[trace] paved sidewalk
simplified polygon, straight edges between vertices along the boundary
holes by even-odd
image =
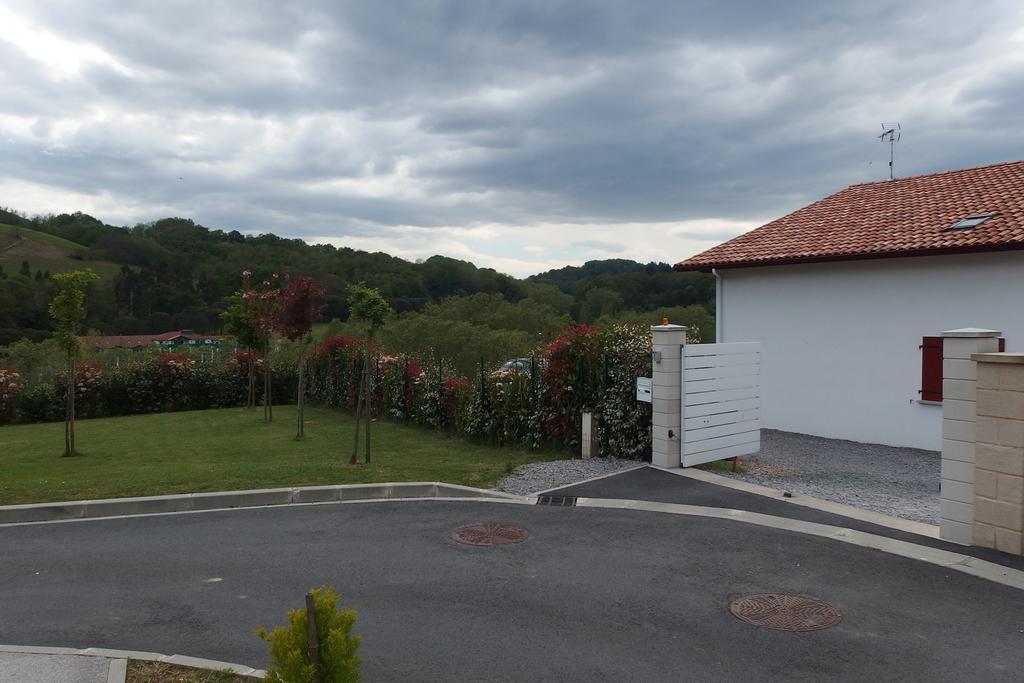
[[[122,683],[125,679],[124,660],[118,660],[105,657],[72,655],[5,652],[0,651],[0,683]]]
[[[232,670],[241,675],[262,679],[266,672],[245,665],[181,655],[166,655],[154,652],[98,648],[79,649],[53,646],[25,646],[0,644],[0,683],[124,683],[129,660],[161,662],[212,671]]]

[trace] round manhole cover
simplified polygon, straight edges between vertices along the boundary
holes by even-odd
[[[817,599],[787,594],[756,594],[739,598],[730,603],[729,610],[734,616],[750,624],[773,629],[797,632],[813,631],[832,627],[841,622],[842,616],[834,607]]]
[[[452,538],[459,543],[476,546],[489,546],[511,544],[522,542],[528,538],[529,533],[526,529],[508,524],[496,523],[479,523],[461,527],[452,532]]]

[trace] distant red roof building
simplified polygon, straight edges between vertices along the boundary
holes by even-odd
[[[852,186],[677,264],[674,269],[685,271],[777,265],[797,263],[1024,249],[1024,160],[993,165]],[[977,225],[955,228],[958,223],[972,217]]]
[[[198,334],[190,330],[182,330],[153,335],[86,336],[81,338],[85,344],[93,348],[131,348],[179,346],[186,345],[192,346],[209,345],[218,345],[223,341],[223,336]]]

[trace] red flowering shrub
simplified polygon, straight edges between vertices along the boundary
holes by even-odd
[[[599,331],[586,325],[567,326],[560,335],[544,349],[547,362],[541,373],[544,385],[543,422],[548,439],[563,441],[568,447],[578,443],[578,420],[581,409],[595,406],[600,401]]]
[[[75,366],[75,380],[76,398],[82,398],[95,391],[101,380],[103,372],[97,363],[83,363]]]
[[[335,335],[327,338],[317,346],[312,355],[318,357],[327,355],[340,356],[345,356],[358,355],[366,345],[367,341],[364,338],[352,337],[344,335]],[[372,354],[379,354],[382,350],[379,343],[373,342],[370,346]]]
[[[241,368],[247,368],[250,361],[251,360],[256,367],[262,367],[264,360],[264,355],[258,352],[236,351],[231,353],[231,358],[236,365]]]
[[[463,417],[460,413],[460,408],[465,405],[467,396],[473,388],[473,384],[470,380],[459,377],[448,377],[441,382],[441,401],[443,426],[454,427],[462,422]]]
[[[358,394],[358,384],[362,366],[362,355],[367,343],[365,339],[340,335],[328,337],[311,353],[310,372],[306,394],[315,401],[329,406],[354,408]],[[372,343],[369,348],[372,357],[381,353],[380,344]]]
[[[195,365],[195,361],[185,352],[171,353],[173,352],[166,352],[160,354],[158,363],[160,371],[169,377],[174,379],[186,377],[193,369]]]

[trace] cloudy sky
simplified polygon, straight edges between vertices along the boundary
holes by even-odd
[[[901,121],[904,134],[896,149],[899,176],[1024,158],[1024,4],[1019,1],[714,2],[652,1],[278,2],[164,2],[0,0],[0,203],[31,213],[82,210],[114,224],[132,224],[176,214],[209,226],[278,234],[419,258],[441,253],[520,275],[596,258],[676,261],[854,182],[887,178],[888,147],[876,139],[882,121]]]

